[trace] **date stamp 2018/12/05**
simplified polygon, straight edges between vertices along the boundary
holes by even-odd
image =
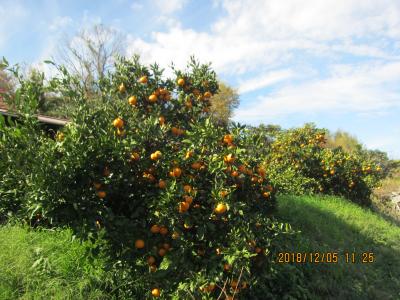
[[[351,263],[372,263],[376,260],[373,252],[345,252],[341,253],[337,252],[277,252],[276,262],[281,263],[296,263],[300,264],[307,263],[312,263],[316,264],[325,263]]]

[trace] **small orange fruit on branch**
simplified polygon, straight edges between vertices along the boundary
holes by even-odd
[[[135,106],[137,103],[137,97],[135,96],[131,96],[130,98],[129,96],[128,102],[131,106]]]
[[[150,229],[151,232],[156,234],[157,233],[161,232],[160,231],[160,227],[159,226],[155,224],[156,225],[152,225]]]
[[[124,125],[124,121],[119,117],[117,118],[113,121],[113,126],[116,128],[121,129]]]
[[[185,80],[183,78],[179,78],[177,81],[178,86],[182,86],[181,87],[185,85]]]
[[[98,194],[98,197],[102,199],[106,197],[106,192],[104,191],[98,191],[97,196]]]
[[[218,214],[222,214],[226,212],[227,211],[227,207],[226,204],[221,202],[222,203],[218,203],[214,210],[215,213]]]
[[[155,289],[152,289],[151,293],[153,297],[160,297],[161,292],[160,291],[158,288],[153,288]]]
[[[147,76],[143,76],[139,78],[139,82],[143,84],[145,84],[149,81],[148,80]]]
[[[139,239],[135,241],[135,248],[140,249],[144,248],[145,246],[145,242],[141,239]]]
[[[150,103],[154,103],[157,102],[158,97],[156,96],[158,95],[152,94],[151,94],[148,99],[148,100]]]

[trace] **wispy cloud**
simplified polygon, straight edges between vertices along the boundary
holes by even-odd
[[[295,75],[293,71],[289,69],[279,70],[262,74],[250,79],[244,81],[239,84],[239,93],[243,94],[273,85],[276,83],[292,78]]]
[[[243,121],[252,122],[267,119],[273,119],[279,116],[292,114],[329,113],[363,113],[374,114],[396,108],[400,109],[400,90],[397,83],[400,82],[400,62],[381,64],[383,63],[346,66],[333,66],[329,77],[322,79],[316,79],[298,84],[289,84],[281,88],[274,93],[259,97],[257,102],[240,108],[236,113],[235,118]]]
[[[22,22],[29,14],[29,12],[24,5],[20,4],[19,1],[3,1],[0,5],[0,47],[4,45],[11,36],[19,29],[18,24],[22,23]]]

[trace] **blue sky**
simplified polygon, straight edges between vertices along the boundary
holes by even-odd
[[[392,158],[400,159],[400,0],[309,0],[305,1],[257,0],[248,1],[232,0],[158,0],[136,1],[130,0],[98,1],[92,0],[70,1],[43,0],[19,1],[0,0],[0,56],[4,56],[12,63],[24,63],[42,67],[41,62],[55,55],[65,36],[73,37],[80,29],[99,23],[115,28],[125,37],[123,47],[126,55],[140,54],[144,63],[157,62],[167,68],[172,61],[178,66],[184,67],[191,54],[195,55],[201,62],[211,62],[221,79],[240,91],[241,105],[235,112],[234,120],[246,124],[273,123],[288,128],[310,122],[333,131],[340,129],[350,132],[369,148],[387,151]]]

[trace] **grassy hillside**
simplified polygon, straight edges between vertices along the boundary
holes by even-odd
[[[86,252],[87,244],[74,240],[71,230],[60,230],[54,231],[44,230],[38,231],[20,227],[20,226],[7,226],[0,227],[0,299],[107,299],[104,292],[104,273],[103,268],[105,261],[101,259],[91,260]]]
[[[289,238],[289,245],[282,248],[282,251],[291,252],[338,252],[338,263],[309,263],[291,264],[304,271],[306,284],[314,297],[321,299],[400,299],[400,228],[368,210],[342,199],[334,197],[304,197],[282,196],[278,202],[278,218],[291,224],[293,229],[301,232]],[[373,253],[374,262],[370,263],[361,263],[362,255],[367,252]],[[352,253],[356,253],[356,262],[352,263]],[[346,260],[346,252],[350,253],[348,264]]]
[[[400,299],[400,227],[390,223],[379,216],[348,201],[334,197],[306,197],[280,196],[278,202],[277,217],[282,221],[291,223],[294,230],[299,232],[292,235],[280,237],[281,252],[338,252],[338,263],[304,263],[280,264],[283,279],[288,285],[298,284],[298,286],[288,286],[288,289],[295,289],[299,298],[308,293],[302,287],[307,289],[311,299]],[[108,283],[110,276],[102,270],[106,263],[106,258],[91,259],[87,254],[88,244],[74,240],[72,232],[68,229],[52,231],[46,230],[34,230],[17,226],[6,225],[0,228],[0,285],[0,299],[110,299],[116,296],[112,289],[118,289],[116,284]],[[374,263],[361,263],[360,258],[366,251],[374,254]],[[357,254],[357,263],[346,262],[345,252]],[[298,278],[297,283],[292,279]]]

